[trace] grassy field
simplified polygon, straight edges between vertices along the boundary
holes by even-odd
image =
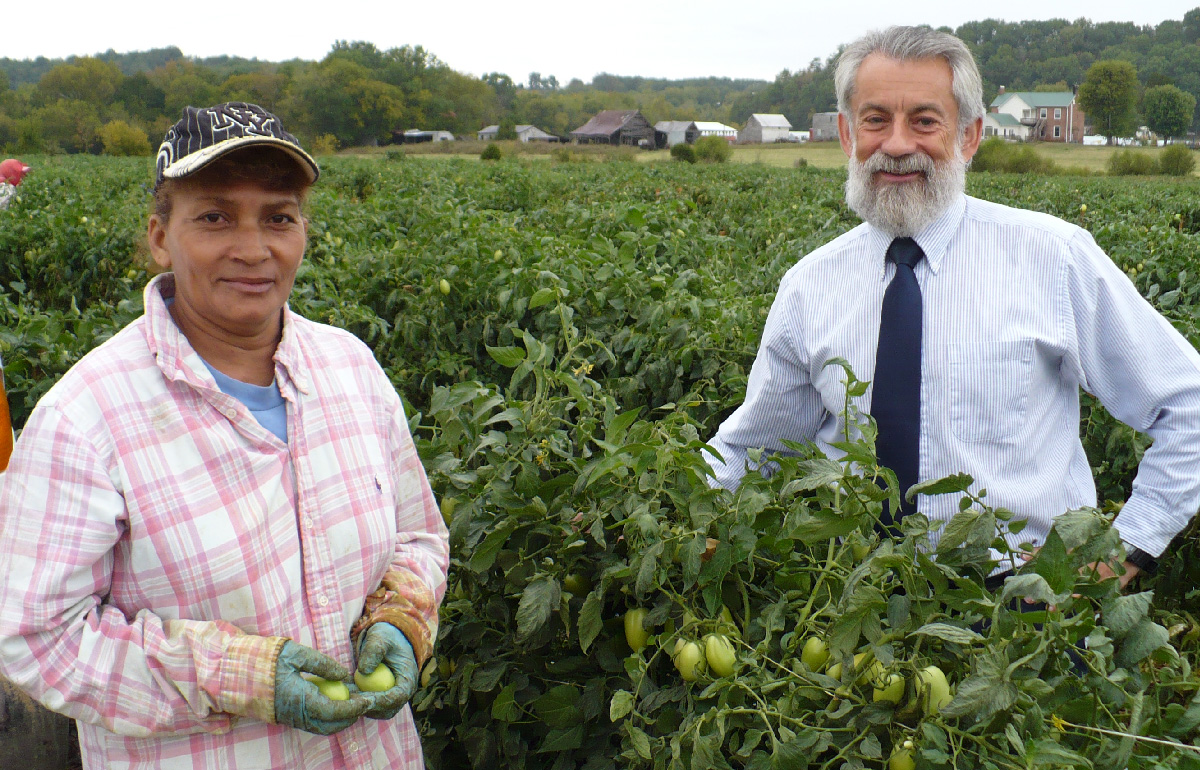
[[[815,142],[803,144],[735,145],[731,162],[792,169],[801,159],[814,168],[843,168],[847,159],[838,142]],[[615,148],[598,145],[571,145],[538,143],[522,144],[511,140],[498,143],[505,155],[534,159],[553,159],[556,152],[566,152],[599,160],[625,159],[648,163],[669,162],[671,156],[665,151],[646,152],[627,147]],[[1104,173],[1112,155],[1125,148],[1051,143],[1032,144],[1039,154],[1046,156],[1065,169],[1083,169],[1092,173]],[[405,154],[442,158],[476,159],[488,142],[469,140],[460,142],[355,149],[344,151],[343,155],[367,156],[401,152]],[[1138,154],[1157,155],[1163,149],[1156,147],[1131,148]],[[1200,167],[1193,175],[1200,175]]]

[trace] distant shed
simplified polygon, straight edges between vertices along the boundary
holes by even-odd
[[[785,116],[781,114],[752,114],[745,127],[739,134],[739,141],[743,143],[770,143],[791,141],[790,133],[792,126]]]
[[[633,146],[655,148],[655,129],[638,110],[606,110],[598,113],[580,128],[570,132],[572,141],[579,144],[604,144]]]
[[[700,135],[695,122],[691,121],[659,121],[654,127],[657,133],[661,135],[661,139],[658,143],[659,146],[673,147],[677,144],[685,143],[692,144]]]
[[[835,141],[839,140],[838,125],[838,112],[828,112],[814,113],[812,119],[810,140],[815,142],[824,141]]]
[[[397,144],[412,144],[428,142],[454,141],[455,137],[451,132],[442,130],[428,130],[410,129],[405,131],[393,131],[393,142]]]

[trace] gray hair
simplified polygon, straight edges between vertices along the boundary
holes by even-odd
[[[972,53],[961,40],[949,34],[922,27],[893,26],[883,30],[871,31],[845,48],[839,57],[834,76],[839,111],[853,125],[853,117],[850,106],[860,66],[867,57],[876,53],[898,61],[910,61],[940,57],[949,64],[952,74],[952,89],[958,112],[958,130],[961,135],[970,124],[984,115],[981,75]]]

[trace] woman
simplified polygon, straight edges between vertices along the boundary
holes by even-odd
[[[389,768],[422,766],[419,741],[407,703],[432,648],[448,562],[447,535],[409,433],[400,399],[367,348],[350,334],[291,314],[286,302],[305,248],[304,198],[320,171],[275,116],[253,105],[235,103],[185,111],[158,151],[155,207],[147,232],[151,255],[166,271],[146,286],[144,315],[84,358],[36,405],[14,450],[0,505],[0,671],[47,707],[78,719],[82,757],[87,768]],[[395,676],[395,687],[338,701],[327,699],[307,675],[346,680],[353,669],[370,674],[382,660]]]

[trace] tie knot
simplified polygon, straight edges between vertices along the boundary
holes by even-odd
[[[910,237],[901,237],[893,240],[890,245],[887,252],[887,258],[899,265],[904,265],[912,269],[924,257],[924,253],[918,244]]]

